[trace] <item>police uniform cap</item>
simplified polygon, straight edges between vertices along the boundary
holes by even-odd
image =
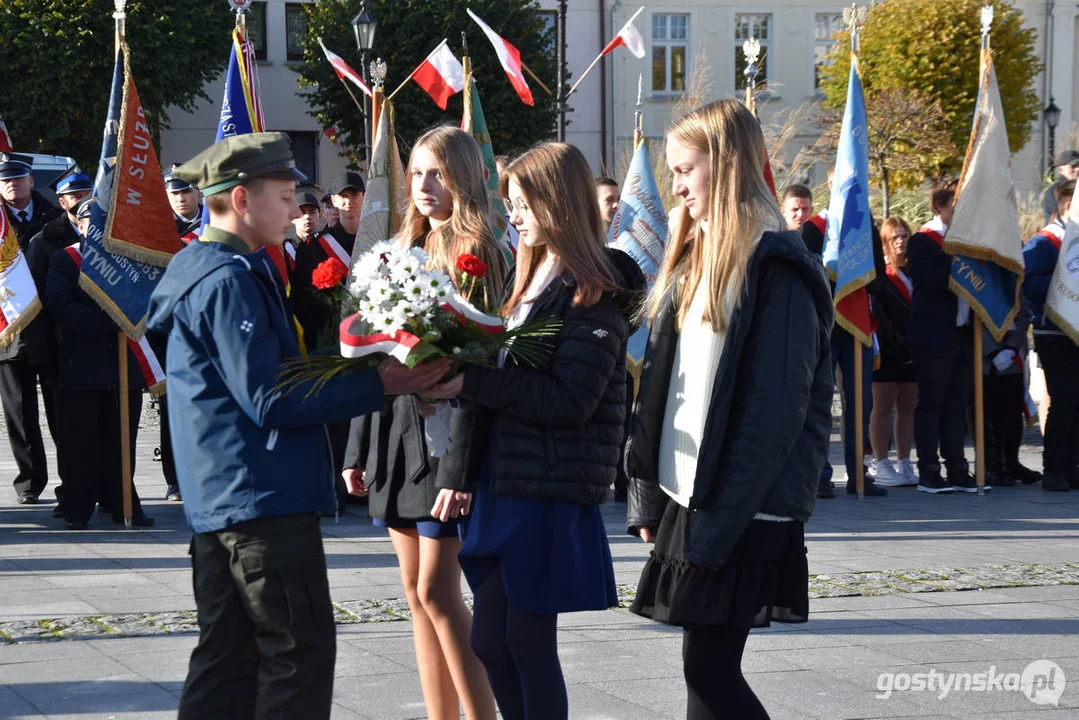
[[[192,187],[191,183],[181,179],[174,174],[176,170],[181,165],[174,163],[169,169],[163,173],[163,177],[165,184],[166,190],[170,192],[181,192],[189,189]]]
[[[296,193],[295,199],[298,206],[302,207],[308,205],[315,207],[317,209],[321,209],[321,205],[318,197],[316,193],[309,190],[305,190]]]
[[[365,192],[365,182],[362,176],[359,172],[349,171],[337,178],[331,187],[329,193],[331,195],[340,195],[347,189],[352,189],[361,192]]]
[[[269,133],[253,133],[223,138],[171,172],[174,177],[198,187],[207,197],[257,179],[287,180],[301,182],[307,179],[297,168],[286,133],[273,132]]]
[[[30,156],[14,153],[0,152],[0,180],[6,180],[24,177],[30,175],[34,159]]]
[[[56,195],[60,195],[77,192],[93,190],[93,182],[77,163],[67,168],[52,181],[49,186]]]
[[[94,201],[92,196],[84,199],[76,206],[75,214],[77,219],[89,218],[91,214],[92,206]]]

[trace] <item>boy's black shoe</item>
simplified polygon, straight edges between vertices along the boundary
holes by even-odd
[[[926,471],[921,471],[917,491],[935,494],[946,494],[954,492],[955,489],[941,478],[938,473]]]
[[[947,482],[957,491],[971,493],[978,493],[978,487],[976,478],[968,472],[961,472],[954,475],[949,474]],[[991,486],[987,484],[984,488],[987,492]]]
[[[1041,485],[1043,490],[1053,492],[1061,492],[1068,491],[1071,487],[1068,479],[1061,475],[1044,475]]]
[[[1033,484],[1042,480],[1042,473],[1026,467],[1019,463],[1015,463],[1008,468],[1008,473],[1025,485]]]
[[[888,495],[888,490],[882,487],[878,486],[868,478],[865,478],[863,493],[865,497],[883,497]],[[846,491],[848,495],[857,495],[857,489],[855,483],[848,483],[846,487]]]

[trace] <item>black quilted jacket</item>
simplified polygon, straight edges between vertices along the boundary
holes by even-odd
[[[529,319],[552,315],[563,321],[549,363],[543,368],[519,367],[508,361],[504,369],[472,367],[466,370],[462,398],[481,406],[473,430],[477,449],[488,447],[493,456],[492,494],[589,504],[604,503],[620,462],[626,407],[626,344],[631,328],[631,319],[645,290],[644,277],[631,258],[618,250],[609,250],[609,258],[622,280],[622,292],[604,294],[596,305],[587,308],[572,305],[576,284],[572,277],[555,280],[535,303]],[[472,456],[478,461],[485,453],[475,451]]]

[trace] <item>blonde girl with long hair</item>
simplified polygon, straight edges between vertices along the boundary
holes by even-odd
[[[468,524],[460,560],[474,595],[473,648],[484,663],[504,720],[566,720],[568,701],[557,649],[557,620],[559,613],[603,609],[617,604],[612,561],[599,504],[605,501],[619,463],[626,408],[626,342],[645,282],[638,267],[626,254],[606,248],[604,228],[589,166],[580,151],[567,144],[546,142],[510,163],[501,179],[503,194],[511,202],[511,221],[520,234],[515,282],[507,291],[503,310],[514,324],[549,316],[562,322],[547,362],[538,366],[519,365],[509,356],[496,368],[471,367],[433,392],[440,397],[459,397],[481,408],[487,442],[473,452],[480,465],[475,507]]]
[[[813,509],[817,482],[827,454],[833,384],[828,346],[834,310],[825,273],[795,232],[787,232],[780,209],[764,178],[765,143],[757,120],[739,101],[721,100],[694,110],[673,125],[666,137],[666,158],[673,177],[672,191],[682,202],[673,211],[668,249],[647,309],[651,331],[627,454],[629,482],[628,531],[655,545],[643,571],[632,612],[683,628],[684,673],[688,692],[687,717],[693,720],[723,717],[767,718],[766,712],[742,676],[741,659],[749,630],[775,621],[803,622],[808,613],[808,576],[802,527]]]
[[[471,477],[468,465],[471,412],[464,408],[451,412],[448,447],[436,449],[426,430],[426,417],[435,410],[414,396],[400,396],[387,412],[353,420],[343,476],[351,494],[369,496],[369,509],[376,525],[387,528],[400,565],[405,594],[412,614],[417,665],[428,717],[434,720],[458,719],[461,707],[469,720],[492,720],[495,716],[495,703],[482,665],[468,646],[472,618],[460,594],[459,523],[471,505]],[[487,191],[481,152],[471,135],[449,126],[432,129],[417,140],[409,159],[410,202],[395,240],[402,245],[420,247],[430,255],[430,266],[445,272],[457,282],[456,260],[462,254],[476,255],[488,265],[483,283],[473,291],[473,299],[497,298],[507,271],[506,250],[495,239],[489,224]]]

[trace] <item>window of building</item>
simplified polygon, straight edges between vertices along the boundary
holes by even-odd
[[[256,60],[263,61],[267,60],[267,6],[265,1],[256,1],[251,4],[245,20],[248,39],[254,43]]]
[[[686,91],[689,14],[653,14],[652,19],[652,92],[682,92]]]
[[[772,18],[772,14],[750,14],[740,13],[735,15],[735,30],[734,41],[735,66],[734,88],[739,89],[745,88],[747,80],[744,72],[747,66],[742,46],[745,40],[755,38],[759,41],[761,50],[757,65],[758,70],[757,79],[758,86],[767,84],[769,77],[769,61],[770,41]]]
[[[287,134],[290,138],[292,152],[295,159],[297,169],[313,181],[317,177],[318,161],[317,163],[318,132],[294,131],[288,131]]]
[[[814,71],[814,88],[819,90],[822,76],[822,69],[830,64],[827,58],[828,53],[835,44],[834,34],[843,29],[842,15],[838,13],[817,13],[815,19]]]
[[[557,21],[558,15],[557,11],[551,10],[541,10],[536,12],[543,23],[544,31],[544,37],[547,41],[547,48],[551,57],[556,57],[557,53]]]
[[[302,43],[307,33],[308,23],[308,16],[303,4],[297,3],[286,3],[285,8],[286,38],[286,60],[292,62],[302,61],[304,52]]]

